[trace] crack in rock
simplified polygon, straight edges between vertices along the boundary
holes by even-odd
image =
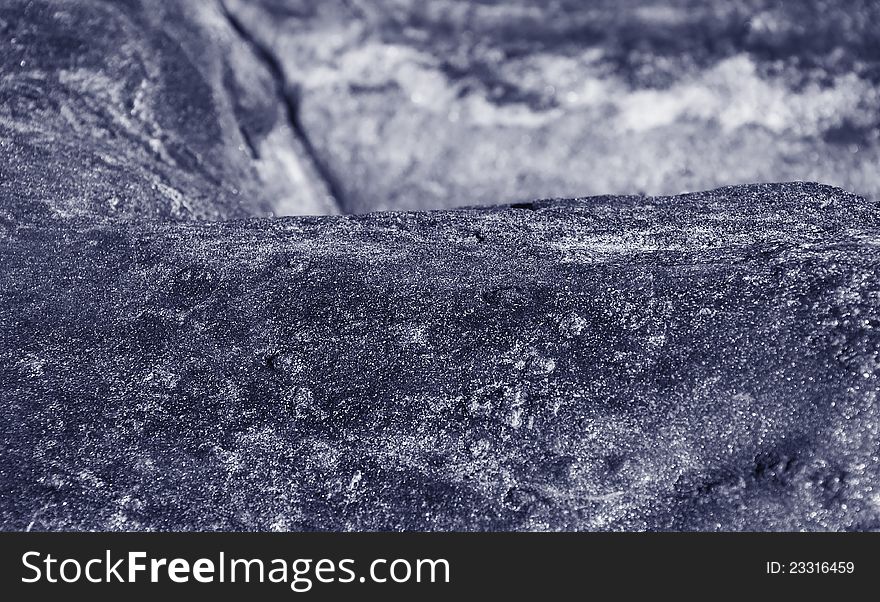
[[[343,191],[331,169],[321,160],[311,143],[308,135],[302,125],[298,116],[299,108],[299,101],[296,87],[288,84],[279,63],[270,50],[260,43],[229,9],[223,0],[218,0],[223,14],[233,30],[244,40],[267,69],[273,78],[279,101],[282,105],[285,117],[302,151],[300,155],[302,161],[308,165],[304,168],[313,173],[324,189],[324,194],[333,206],[336,212],[345,212],[346,205]],[[255,148],[254,153],[260,152]],[[253,145],[249,143],[253,150]]]

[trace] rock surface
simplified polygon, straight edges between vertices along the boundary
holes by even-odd
[[[0,7],[0,523],[2,529],[440,529],[880,529],[880,277],[880,208],[871,200],[817,184],[751,185],[675,197],[612,196],[452,211],[281,219],[238,219],[280,214],[422,208],[623,191],[670,192],[746,180],[822,179],[877,198],[879,177],[877,3],[777,2],[471,2],[125,1],[10,0]]]
[[[671,198],[605,197],[448,212],[236,221],[160,223],[30,216],[0,222],[0,521],[4,529],[875,529],[880,527],[879,382],[880,370],[880,207],[834,188],[808,184],[746,186]]]
[[[292,128],[275,78],[234,30],[218,3],[148,0],[124,2],[75,2],[10,0],[0,5],[0,211],[9,215],[23,210],[60,215],[100,215],[180,219],[214,219],[279,214],[333,213],[337,210]]]
[[[325,171],[335,177],[344,209],[356,212],[384,209],[420,209],[614,193],[672,194],[746,182],[801,180],[820,181],[880,199],[880,4],[874,1],[832,2],[825,0],[607,0],[584,2],[577,0],[430,0],[325,1],[293,0],[223,0],[239,27],[279,63],[289,94],[296,99],[300,123]]]

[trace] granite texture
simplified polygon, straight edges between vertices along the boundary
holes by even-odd
[[[875,530],[880,528],[880,247],[877,2],[539,2],[217,0],[7,1],[0,4],[0,529],[7,530]],[[741,185],[685,195],[584,197],[593,193],[673,193],[735,182],[823,180],[853,190],[808,183]],[[445,209],[335,216],[385,209]]]
[[[677,197],[602,197],[458,211],[199,223],[167,223],[60,217],[2,221],[0,245],[0,524],[6,529],[319,529],[532,530],[555,529],[876,529],[880,524],[878,433],[880,357],[880,209],[875,203],[824,185],[749,185]]]

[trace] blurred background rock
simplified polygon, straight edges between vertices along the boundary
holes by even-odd
[[[880,193],[878,108],[880,104],[880,3],[875,1],[683,0],[512,1],[462,0],[256,0],[75,2],[13,0],[0,7],[0,193],[5,211],[16,202],[60,212],[207,219],[243,216],[436,208],[618,193],[669,194],[748,182],[815,180],[874,198]]]
[[[229,10],[253,39],[279,61],[289,90],[296,95],[301,123],[319,159],[338,182],[345,210],[414,209],[612,193],[666,194],[744,182],[816,179],[875,197],[880,190],[878,167],[878,82],[880,71],[880,3],[758,0],[734,1],[655,0],[543,1],[383,0],[376,1],[226,0]]]

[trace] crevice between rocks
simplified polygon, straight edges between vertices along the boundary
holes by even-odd
[[[341,184],[336,178],[329,166],[321,160],[302,124],[299,114],[300,101],[298,89],[286,80],[280,62],[270,50],[251,33],[226,5],[223,0],[218,0],[220,11],[233,30],[252,50],[257,59],[264,65],[273,79],[284,117],[302,146],[314,171],[322,181],[332,199],[333,204],[340,213],[348,213],[347,204]],[[245,136],[246,142],[254,152],[257,152],[252,142]]]

